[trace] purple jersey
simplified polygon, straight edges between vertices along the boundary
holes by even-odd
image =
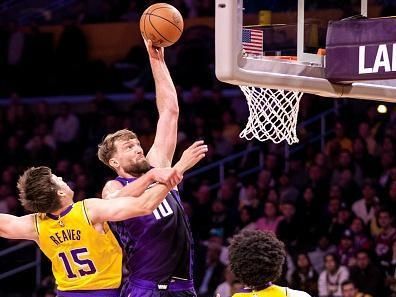
[[[187,217],[184,212],[178,191],[173,190],[167,194],[167,196],[159,206],[152,214],[140,217],[133,218],[120,222],[113,223],[113,229],[117,233],[126,254],[126,262],[130,278],[160,282],[168,280],[171,277],[186,279],[192,279],[192,237]],[[123,186],[137,179],[117,177],[116,180],[120,182]]]

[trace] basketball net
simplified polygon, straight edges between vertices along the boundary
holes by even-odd
[[[240,137],[249,140],[255,138],[261,141],[272,140],[275,144],[285,140],[290,145],[299,141],[297,137],[296,128],[300,100],[303,94],[302,92],[277,89],[269,89],[260,87],[240,86],[247,100],[250,116],[249,114],[248,122],[244,130],[240,133]]]

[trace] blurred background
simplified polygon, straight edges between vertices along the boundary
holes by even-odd
[[[324,98],[305,94],[300,105],[298,135],[301,143],[293,146],[241,140],[238,136],[247,121],[249,113],[245,99],[239,88],[219,82],[214,75],[214,0],[176,0],[167,2],[177,7],[185,19],[185,30],[179,42],[165,50],[166,60],[179,94],[180,118],[176,160],[185,147],[197,139],[204,139],[209,145],[209,153],[196,170],[186,176],[182,186],[183,204],[191,222],[195,240],[195,283],[199,297],[214,296],[216,291],[227,297],[241,286],[228,269],[227,248],[231,236],[243,229],[272,230],[287,245],[288,257],[279,284],[307,291],[313,296],[332,296],[318,293],[330,287],[338,289],[343,280],[351,279],[359,290],[374,297],[396,296],[396,231],[394,224],[396,205],[396,110],[394,104],[387,104],[378,113],[378,102]],[[105,134],[127,127],[137,133],[146,153],[154,138],[157,116],[153,81],[147,56],[138,26],[140,15],[149,5],[160,1],[100,0],[18,0],[1,0],[0,5],[0,167],[0,212],[20,215],[24,214],[17,199],[16,180],[26,167],[37,165],[48,165],[75,190],[75,201],[90,197],[100,197],[101,186],[115,175],[99,162],[96,155],[97,145]],[[0,239],[0,297],[55,296],[53,280],[49,264],[32,243]],[[305,3],[310,22],[318,25],[308,47],[325,47],[327,22],[357,14],[360,10],[360,0],[310,0]],[[261,23],[260,11],[270,11],[266,23],[295,24],[297,0],[246,1],[245,6],[245,24]],[[396,15],[396,2],[392,0],[371,0],[369,4],[369,17]],[[289,47],[295,39],[278,49],[293,54]],[[264,40],[269,51],[274,40]],[[330,278],[336,271],[342,278]]]

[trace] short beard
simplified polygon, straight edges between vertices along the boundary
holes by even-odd
[[[134,164],[124,168],[124,171],[129,174],[133,176],[140,176],[144,174],[150,170],[151,168],[150,164],[146,161],[148,160],[143,160],[138,163]]]

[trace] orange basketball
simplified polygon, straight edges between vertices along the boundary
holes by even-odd
[[[140,22],[140,27],[141,33],[144,39],[152,41],[154,46],[161,47],[166,47],[171,45],[177,41],[180,37],[182,33],[184,25],[183,19],[179,11],[174,7],[166,3],[158,3],[152,5],[146,9],[141,17]]]

